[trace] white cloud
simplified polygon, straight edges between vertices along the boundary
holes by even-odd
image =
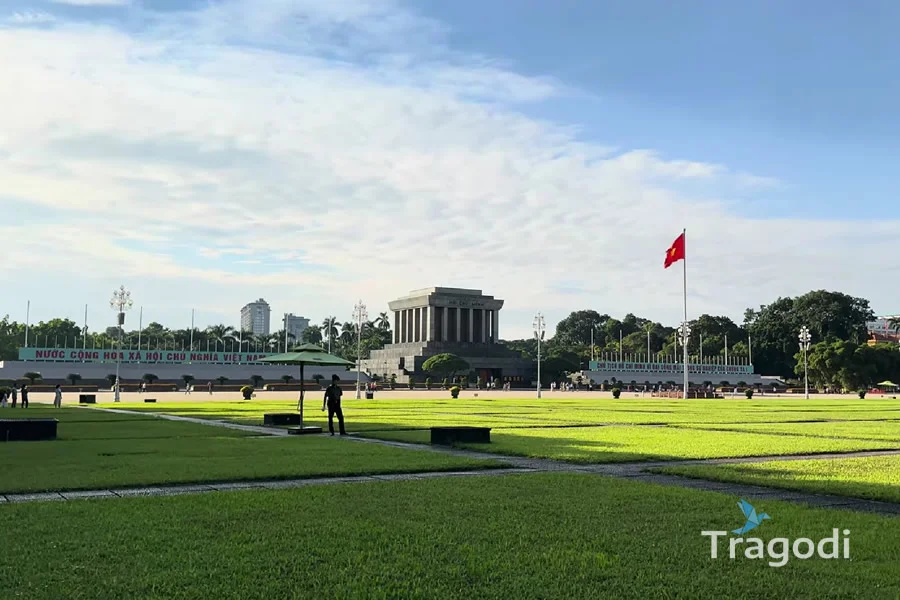
[[[62,4],[78,6],[125,6],[131,4],[131,0],[49,0],[52,2],[58,4]]]
[[[19,25],[32,25],[52,23],[56,20],[54,16],[48,13],[41,11],[35,11],[29,10],[27,11],[18,11],[13,13],[7,20],[8,23]]]
[[[27,217],[3,223],[0,238],[8,241],[0,273],[22,293],[35,295],[47,318],[77,302],[103,303],[112,287],[123,281],[161,319],[202,304],[208,321],[234,321],[242,304],[263,295],[278,313],[291,311],[319,320],[329,313],[346,319],[360,296],[374,315],[392,298],[429,285],[477,287],[504,299],[510,316],[543,310],[552,324],[571,310],[589,306],[618,315],[630,311],[674,322],[680,313],[680,269],[662,270],[662,254],[684,225],[689,231],[690,312],[710,311],[739,317],[743,308],[821,286],[886,300],[897,293],[884,275],[892,268],[879,244],[900,234],[900,221],[880,221],[880,236],[869,236],[867,226],[833,222],[748,219],[733,214],[723,190],[765,182],[734,167],[664,157],[650,150],[616,150],[577,138],[574,128],[532,119],[521,112],[520,104],[551,99],[567,91],[551,79],[526,77],[491,59],[453,53],[444,43],[446,29],[387,4],[364,1],[250,0],[213,5],[197,13],[147,14],[149,25],[137,33],[105,25],[59,24],[50,29],[0,28],[0,202],[30,207]],[[530,319],[504,319],[503,336],[529,335]],[[703,197],[688,194],[685,184],[706,186]]]

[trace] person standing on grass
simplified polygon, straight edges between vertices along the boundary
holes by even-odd
[[[18,389],[18,384],[14,383],[11,394],[11,408],[15,408],[17,403]]]
[[[334,428],[333,419],[336,414],[338,418],[340,435],[346,435],[344,422],[344,418],[341,407],[341,401],[342,391],[337,383],[340,379],[335,373],[332,377],[332,384],[326,388],[324,396],[322,410],[325,411],[327,405],[328,413],[329,430],[332,437],[334,434]]]
[[[22,408],[28,408],[28,393],[29,391],[27,385],[23,384],[21,391],[21,404]]]
[[[7,390],[5,389],[0,389],[0,408],[6,408],[7,406]]]
[[[209,395],[212,395],[213,393],[213,385],[212,381],[209,381],[208,384],[208,391]]]
[[[61,408],[62,396],[61,386],[58,383],[55,388],[54,403],[54,408]]]

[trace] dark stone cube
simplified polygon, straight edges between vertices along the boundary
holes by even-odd
[[[56,440],[58,419],[23,418],[25,419],[0,419],[0,441],[35,441]]]
[[[79,394],[79,404],[96,404],[96,394]]]
[[[431,444],[436,445],[451,445],[455,443],[490,443],[490,434],[491,428],[485,427],[470,427],[463,426],[459,427],[431,427]]]
[[[266,413],[264,416],[264,425],[270,426],[293,425],[301,425],[301,418],[299,413]]]

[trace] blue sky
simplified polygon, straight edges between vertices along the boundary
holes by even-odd
[[[900,4],[870,1],[853,6],[806,2],[612,2],[513,0],[435,2],[396,0],[219,0],[205,3],[163,0],[11,0],[0,8],[0,208],[16,217],[0,227],[4,239],[18,240],[0,271],[32,305],[32,316],[79,315],[85,303],[104,307],[110,290],[124,282],[155,321],[182,320],[196,306],[199,324],[236,321],[241,304],[263,296],[280,312],[346,319],[359,297],[376,313],[412,289],[437,285],[480,288],[506,300],[503,337],[527,336],[534,311],[542,310],[552,324],[572,310],[591,307],[620,317],[628,310],[673,324],[679,317],[679,274],[660,270],[661,254],[683,226],[689,229],[690,313],[723,313],[739,320],[744,308],[813,289],[835,289],[870,298],[877,312],[896,312],[899,268],[892,259],[900,233],[896,158],[900,153],[900,44],[892,28],[900,19]],[[24,306],[4,304],[0,311],[23,320]]]

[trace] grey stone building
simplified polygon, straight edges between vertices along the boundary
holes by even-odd
[[[393,314],[393,343],[380,350],[371,351],[369,359],[362,361],[363,371],[376,374],[396,375],[399,382],[407,382],[410,375],[420,382],[426,376],[421,367],[427,359],[440,353],[453,353],[467,361],[474,372],[486,381],[512,379],[516,381],[529,381],[532,377],[532,361],[521,358],[520,354],[507,348],[499,342],[499,313],[504,301],[484,294],[480,290],[434,287],[414,291],[389,303],[389,307]]]

